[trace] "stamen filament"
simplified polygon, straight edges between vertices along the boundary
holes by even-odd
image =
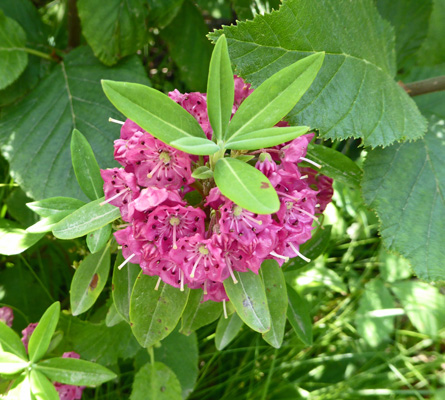
[[[128,189],[126,190],[124,190],[118,193],[112,197],[100,203],[99,205],[102,206],[110,202],[124,194],[128,191],[130,190]]]
[[[226,264],[227,266],[231,277],[235,285],[236,284],[238,283],[238,282],[235,276],[231,267],[230,259],[229,259],[227,255],[225,256]]]
[[[110,122],[116,123],[117,124],[124,125],[124,122],[120,121],[121,120],[117,120],[115,119],[110,117],[108,120]]]
[[[316,167],[320,169],[321,167],[322,169],[322,165],[319,164],[311,160],[304,157],[300,157],[300,160],[304,161],[315,166]]]
[[[205,280],[204,283],[204,287],[203,291],[204,289],[204,294],[207,295],[208,294],[207,287],[207,280]]]
[[[263,222],[261,220],[257,220],[252,217],[248,215],[242,215],[246,218],[255,223],[259,225],[262,225]]]
[[[121,270],[132,258],[136,256],[136,254],[133,254],[131,255],[126,259],[125,260],[123,263],[118,266],[118,269]]]
[[[289,244],[292,249],[296,254],[298,256],[308,263],[311,262],[311,259],[308,258],[299,252],[294,245],[290,242],[289,243]]]
[[[193,267],[192,271],[190,275],[191,278],[194,278],[195,273],[197,266],[201,259],[202,258],[202,254],[200,254]]]
[[[161,279],[161,277],[159,277],[159,278],[154,289],[156,291],[158,291],[160,285]]]
[[[177,249],[176,238],[176,225],[173,225],[173,249]]]
[[[226,319],[228,318],[226,305],[226,301],[227,300],[223,299],[223,306],[224,318]]]
[[[153,176],[164,163],[161,159],[155,166],[151,172],[147,174],[147,178],[150,179],[153,177]]]
[[[180,271],[180,281],[181,279],[180,287],[180,291],[184,291],[184,282],[185,278],[184,273],[181,269]]]
[[[277,258],[279,258],[285,260],[287,262],[289,259],[290,258],[282,255],[277,254],[277,253],[273,251],[269,253],[271,255]]]
[[[307,179],[308,177],[308,175],[304,175],[300,177],[300,180]]]

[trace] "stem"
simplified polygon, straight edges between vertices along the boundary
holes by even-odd
[[[444,76],[440,76],[428,79],[415,82],[407,83],[408,84],[400,83],[400,84],[411,97],[434,92],[441,91],[445,91],[445,74]]]
[[[67,13],[68,27],[68,47],[69,49],[77,47],[80,45],[81,33],[81,29],[80,20],[78,14],[76,0],[68,0],[68,9]]]
[[[54,58],[50,55],[37,50],[25,47],[22,50],[30,54],[35,55],[42,58],[52,61],[54,61]]]

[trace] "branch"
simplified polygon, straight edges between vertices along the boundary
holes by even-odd
[[[445,76],[441,76],[428,79],[410,83],[404,84],[403,82],[399,82],[399,83],[411,97],[445,90]]]
[[[81,27],[77,9],[76,0],[68,0],[68,13],[67,17],[68,27],[68,48],[71,49],[79,46],[81,37]]]

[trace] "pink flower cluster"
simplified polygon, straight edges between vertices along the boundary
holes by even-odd
[[[257,274],[264,259],[276,259],[280,265],[290,258],[298,256],[307,259],[299,251],[299,246],[311,238],[314,221],[318,223],[316,215],[322,212],[332,196],[332,179],[320,176],[311,168],[299,168],[298,163],[305,160],[306,149],[314,134],[304,135],[287,144],[249,153],[258,158],[255,167],[267,176],[277,191],[281,204],[279,211],[273,215],[258,215],[242,208],[223,196],[211,179],[203,184],[195,182],[191,172],[200,165],[197,157],[170,147],[143,130],[132,121],[128,120],[122,126],[120,138],[114,142],[114,157],[123,167],[100,171],[104,182],[105,202],[120,208],[122,218],[126,223],[125,228],[115,232],[115,238],[121,247],[125,261],[140,265],[145,274],[159,277],[158,284],[162,281],[183,290],[185,285],[191,288],[203,288],[204,300],[223,301],[228,300],[222,281],[230,277],[236,283],[235,271],[244,272],[250,270]],[[213,135],[207,113],[206,95],[201,93],[180,94],[176,89],[168,95],[197,119],[209,139]],[[233,114],[252,90],[241,78],[235,77],[235,98]],[[188,203],[189,193],[198,190],[202,200],[196,207]],[[282,121],[279,126],[288,125]]]

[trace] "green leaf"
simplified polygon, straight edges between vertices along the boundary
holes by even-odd
[[[340,152],[322,145],[309,145],[307,158],[323,166],[319,171],[322,174],[330,177],[339,182],[343,183],[352,187],[359,188],[360,186],[362,175],[362,171],[354,161]]]
[[[74,129],[71,139],[71,157],[74,171],[80,187],[87,197],[92,201],[104,196],[103,187],[104,182],[100,174],[100,168],[97,162],[92,149],[86,138],[76,129]]]
[[[0,320],[0,349],[6,352],[15,354],[24,360],[27,360],[27,356],[26,351],[17,333]]]
[[[180,78],[187,86],[190,92],[196,91],[205,92],[207,83],[207,76],[212,50],[212,46],[206,37],[209,29],[201,13],[192,1],[185,0],[176,16],[166,28],[160,31],[160,36],[167,45],[169,50],[169,54],[177,66]],[[165,0],[156,0],[159,2],[165,3]]]
[[[99,385],[105,382],[116,378],[116,374],[108,369],[98,364],[83,360],[71,358],[53,358],[42,361],[36,365],[36,369],[41,372],[53,381],[59,382],[65,384],[80,386],[87,385]]]
[[[113,156],[113,142],[119,135],[119,126],[108,122],[108,117],[124,119],[109,103],[100,87],[100,79],[118,79],[148,83],[145,72],[138,57],[128,58],[112,68],[106,68],[95,58],[89,48],[79,47],[64,57],[63,61],[56,65],[49,76],[42,80],[39,84],[23,101],[2,110],[2,117],[0,123],[0,139],[3,154],[10,163],[11,173],[16,183],[20,185],[31,198],[38,199],[60,195],[85,199],[73,173],[70,157],[70,138],[74,128],[84,132],[96,155],[99,164],[102,168],[116,165]]]
[[[14,354],[3,351],[0,354],[0,374],[12,375],[18,373],[24,369],[28,366],[28,362],[19,357]]]
[[[229,139],[225,146],[226,148],[240,150],[253,150],[271,147],[281,144],[294,139],[306,133],[309,129],[309,127],[301,126],[303,127],[279,127],[263,129],[256,131],[239,134],[235,139]]]
[[[134,284],[141,270],[138,265],[127,263],[123,269],[117,269],[124,261],[124,259],[121,252],[119,252],[114,265],[112,284],[112,292],[113,300],[117,311],[129,324],[130,320],[130,300]]]
[[[264,260],[259,271],[266,291],[266,295],[271,317],[271,329],[267,332],[263,334],[263,339],[275,348],[280,348],[283,340],[286,322],[286,315],[288,303],[286,288],[286,284],[283,273],[277,262],[274,260]]]
[[[383,311],[386,309],[394,309],[395,303],[391,294],[380,279],[375,279],[365,284],[365,290],[360,299],[359,306],[355,319],[355,323],[357,327],[358,332],[369,346],[376,347],[380,344],[390,339],[390,336],[394,329],[394,316],[384,316],[384,314],[375,316],[376,312]]]
[[[182,315],[181,333],[188,335],[200,328],[213,322],[218,319],[222,312],[222,308],[221,303],[215,302],[210,300],[202,302],[204,295],[203,290],[199,289],[191,289],[187,304]]]
[[[18,23],[14,20],[5,16],[2,10],[0,10],[0,69],[2,72],[0,75],[0,89],[3,89],[14,82],[19,77],[26,67],[28,62],[28,55],[23,49],[26,43],[26,33]]]
[[[27,203],[27,206],[37,214],[42,217],[51,217],[51,216],[63,213],[70,212],[70,213],[85,205],[85,202],[74,198],[64,197],[52,197],[54,198],[49,198],[38,201]]]
[[[178,13],[184,0],[148,0],[149,10],[149,16],[151,25],[156,26],[162,28],[170,24],[172,20]]]
[[[234,79],[225,36],[221,35],[217,41],[211,57],[208,77],[207,90],[207,103],[208,115],[213,131],[213,135],[217,142],[223,138],[231,117],[234,100]]]
[[[37,215],[31,210],[26,207],[27,203],[32,200],[27,196],[20,187],[13,189],[7,197],[5,203],[7,207],[8,213],[12,218],[19,222],[24,226],[28,227],[38,221]]]
[[[340,276],[332,269],[326,268],[323,264],[315,263],[315,265],[311,265],[309,269],[299,270],[295,272],[286,273],[285,275],[288,282],[295,282],[296,287],[302,287],[317,288],[324,286],[330,290],[343,294],[347,293],[347,287]]]
[[[101,206],[100,203],[104,201],[104,197],[95,201],[93,201],[83,206],[66,217],[57,224],[53,229],[53,234],[60,239],[71,239],[82,236],[101,228],[117,219],[121,216],[119,209],[116,207],[107,203]]]
[[[445,326],[445,296],[435,287],[423,282],[413,281],[403,281],[399,282],[394,282],[390,287],[400,301],[407,315],[412,323],[418,331],[433,338],[439,338],[439,333]]]
[[[253,2],[250,0],[232,0],[231,2],[233,5],[234,10],[237,16],[237,20],[241,20],[250,19],[254,18],[256,14],[262,14],[265,12],[271,12],[273,9],[278,10],[281,4],[281,0],[265,0],[259,1],[257,0]]]
[[[315,233],[310,240],[301,245],[299,251],[313,262],[317,258],[324,253],[329,243],[330,238],[332,229],[332,225],[327,225],[317,229]],[[283,266],[283,269],[287,272],[293,271],[308,265],[306,261],[299,257],[295,257],[290,261]]]
[[[271,328],[271,318],[269,310],[264,286],[261,277],[250,271],[241,273],[234,270],[234,275],[238,282],[235,284],[232,279],[225,279],[224,284],[227,295],[239,316],[249,327],[258,332],[263,333],[268,332]]]
[[[274,126],[286,116],[309,88],[316,77],[323,63],[325,53],[315,53],[282,69],[263,82],[250,96],[245,99],[233,117],[231,121],[225,138],[229,141],[237,140],[242,133],[243,134]]]
[[[105,323],[107,327],[112,327],[125,320],[123,318],[117,311],[114,303],[111,303],[111,305],[108,311],[105,319]]]
[[[71,283],[70,294],[70,303],[73,315],[76,316],[90,309],[94,304],[105,286],[109,274],[110,266],[110,249],[108,244],[101,252],[88,255],[80,264],[75,273]]]
[[[150,399],[157,400],[182,400],[181,390],[181,386],[175,374],[164,364],[160,362],[156,362],[153,364],[147,363],[136,373],[133,384],[130,400],[146,400],[148,392],[150,395]]]
[[[166,337],[173,331],[179,320],[186,305],[189,292],[188,287],[185,291],[181,291],[169,285],[161,283],[157,291],[155,288],[159,278],[145,275],[141,272],[137,279],[132,292],[130,308],[130,319],[133,333],[138,341],[142,346],[147,348]]]
[[[146,0],[111,0],[104,2],[100,0],[79,0],[77,3],[78,12],[82,25],[82,33],[98,58],[106,65],[113,65],[121,58],[133,54],[147,44],[149,35],[148,26],[148,18],[149,12]]]
[[[386,251],[382,245],[379,254],[379,266],[380,272],[382,279],[388,282],[393,282],[409,278],[412,276],[412,272],[411,267],[407,261],[402,257],[392,254]]]
[[[288,0],[281,5],[279,11],[266,15],[257,15],[253,21],[240,22],[235,26],[227,26],[209,36],[213,39],[224,33],[228,43],[230,56],[238,74],[257,87],[269,77],[303,57],[324,50],[326,55],[322,68],[310,88],[286,118],[292,125],[307,125],[319,129],[321,136],[332,139],[362,138],[365,146],[385,146],[402,139],[416,139],[422,136],[426,125],[413,101],[394,80],[396,71],[395,64],[394,39],[392,27],[380,17],[373,0],[366,0],[355,2],[344,0],[333,2],[329,0]],[[289,30],[297,33],[289,36]],[[350,39],[354,31],[354,40]]]
[[[288,302],[287,317],[295,332],[301,341],[307,346],[312,345],[312,322],[311,317],[309,312],[309,308],[304,298],[299,295],[290,285],[287,285]]]
[[[60,302],[55,302],[47,309],[41,318],[36,328],[29,339],[28,350],[30,361],[35,362],[40,360],[45,354],[48,348],[58,323],[60,312]]]
[[[234,158],[220,158],[216,164],[214,172],[214,176],[215,182],[222,194],[243,208],[255,213],[262,214],[270,214],[278,211],[280,205],[277,193],[266,176],[252,166]]]
[[[0,219],[0,254],[9,255],[13,255],[18,254],[24,251],[39,241],[44,235],[44,233],[31,233],[21,228],[19,224],[5,219]]]
[[[96,253],[103,249],[110,237],[112,229],[110,224],[108,224],[99,229],[88,234],[86,240],[87,246],[91,253]]]
[[[31,370],[30,377],[30,382],[31,390],[33,397],[37,400],[58,400],[60,399],[59,395],[54,386],[46,377],[46,376],[37,370]]]
[[[195,169],[192,174],[192,177],[196,179],[206,179],[213,178],[213,172],[209,167],[205,166],[202,166]]]
[[[70,214],[72,212],[61,212],[61,213],[44,218],[32,225],[27,228],[26,231],[27,232],[35,234],[38,233],[44,233],[52,231],[53,227],[64,218]]]
[[[210,140],[196,137],[184,137],[174,140],[168,144],[186,153],[197,155],[211,155],[220,150],[220,147]]]
[[[215,334],[215,345],[218,350],[222,350],[237,336],[241,329],[244,323],[239,317],[237,313],[235,312],[227,318],[221,317],[218,323]]]

